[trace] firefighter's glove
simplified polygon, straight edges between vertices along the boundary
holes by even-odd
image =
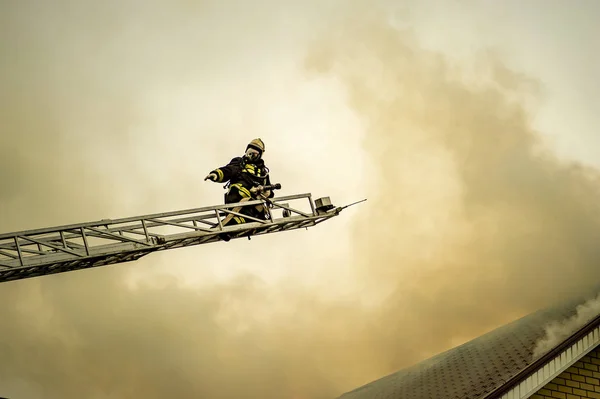
[[[208,180],[212,180],[212,181],[216,182],[218,177],[217,176],[215,173],[211,173],[207,175],[204,179],[204,181]]]

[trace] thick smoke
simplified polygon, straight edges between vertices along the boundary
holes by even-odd
[[[189,398],[329,398],[450,347],[594,283],[598,277],[595,268],[599,232],[597,171],[558,161],[546,150],[532,126],[527,105],[536,93],[536,85],[491,57],[481,57],[474,68],[448,64],[440,54],[423,50],[409,33],[392,29],[386,16],[352,4],[343,15],[330,19],[326,30],[314,29],[307,65],[312,77],[335,79],[345,90],[349,105],[365,122],[364,149],[371,159],[369,200],[361,209],[367,212],[354,227],[354,249],[347,259],[323,260],[323,276],[337,262],[347,274],[328,281],[330,291],[351,292],[350,296],[324,300],[326,292],[296,284],[292,275],[275,287],[245,273],[226,283],[208,282],[201,289],[168,274],[177,254],[162,257],[161,270],[133,289],[127,282],[128,271],[155,261],[1,284],[3,330],[0,335],[0,395],[17,398]],[[12,57],[0,57],[2,92],[0,226],[5,231],[121,215],[144,213],[163,203],[178,208],[184,183],[201,179],[202,173],[187,167],[175,170],[156,162],[172,145],[183,151],[183,144],[161,138],[175,129],[149,110],[173,110],[158,100],[175,87],[195,98],[182,88],[191,82],[216,97],[221,87],[209,86],[221,68],[234,68],[257,56],[250,44],[260,26],[281,16],[263,4],[264,19],[243,10],[232,20],[232,10],[207,3],[178,2],[178,10],[145,4],[135,9],[87,4],[70,8],[55,2],[53,6],[21,2],[0,12],[4,36],[15,39],[0,42],[2,53]],[[232,137],[213,134],[229,132],[219,113],[211,134],[202,134],[193,145],[207,157],[207,146],[228,149]],[[354,166],[343,151],[331,150],[329,169]],[[229,91],[231,102],[247,88],[241,83]],[[226,36],[211,36],[211,30],[223,25],[229,28]],[[198,48],[213,45],[212,57],[203,57]],[[203,21],[195,21],[188,15],[202,15]],[[209,118],[213,107],[197,119]],[[177,124],[176,111],[168,122]]]
[[[376,11],[366,9],[360,15],[345,19],[328,39],[319,43],[308,63],[310,70],[335,76],[346,84],[348,101],[368,125],[363,145],[373,160],[371,209],[356,227],[355,266],[362,270],[362,277],[374,287],[387,286],[389,295],[383,298],[379,313],[381,326],[369,330],[381,364],[387,364],[390,372],[464,341],[513,318],[595,286],[600,276],[597,265],[600,228],[600,175],[597,170],[555,158],[533,127],[532,115],[539,91],[536,81],[516,73],[491,54],[483,54],[471,67],[463,69],[444,60],[441,55],[420,49],[408,32],[392,29]]]

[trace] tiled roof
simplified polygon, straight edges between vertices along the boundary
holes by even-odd
[[[342,395],[339,399],[481,399],[502,385],[533,362],[533,350],[538,340],[544,336],[544,329],[549,322],[563,320],[576,314],[576,306],[584,302],[581,298],[538,311],[490,332],[462,345],[437,355],[408,368],[401,370]]]

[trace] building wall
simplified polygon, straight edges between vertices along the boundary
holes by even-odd
[[[589,398],[596,399],[600,399],[600,346],[588,354],[533,395],[530,399],[585,399]]]

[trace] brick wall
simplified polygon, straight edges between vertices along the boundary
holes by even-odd
[[[595,349],[553,380],[531,397],[531,399],[585,399],[587,398],[600,399],[600,348]]]

